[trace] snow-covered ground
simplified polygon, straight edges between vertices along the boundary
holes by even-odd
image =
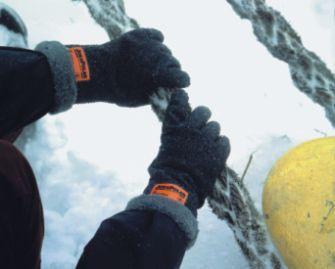
[[[332,135],[333,129],[325,117],[322,109],[293,87],[287,66],[271,57],[266,49],[256,41],[248,22],[240,20],[225,0],[198,1],[192,0],[126,0],[126,7],[129,15],[137,19],[142,26],[159,28],[166,34],[166,41],[192,76],[192,85],[189,90],[192,105],[207,105],[212,109],[214,118],[222,124],[223,131],[231,138],[232,153],[228,163],[241,174],[250,155],[254,152],[254,158],[245,181],[260,209],[262,188],[269,170],[277,158],[289,148],[301,142],[327,134]],[[73,268],[84,246],[103,219],[123,209],[130,198],[142,191],[148,180],[147,168],[157,152],[159,144],[160,125],[150,108],[127,109],[105,104],[79,106],[64,114],[45,118],[31,132],[30,141],[24,150],[37,174],[45,211],[46,225],[46,234],[43,251],[43,269],[68,269]],[[15,8],[22,16],[28,26],[30,47],[34,47],[39,41],[56,39],[69,44],[93,44],[107,41],[107,37],[103,30],[92,21],[84,5],[66,0],[8,0],[2,1]],[[280,10],[301,35],[306,46],[321,56],[331,68],[335,66],[335,22],[333,17],[335,4],[333,0],[272,0],[267,2]],[[199,219],[201,232],[195,247],[187,253],[182,269],[245,269],[247,266],[227,226],[213,215],[207,207],[200,211]]]

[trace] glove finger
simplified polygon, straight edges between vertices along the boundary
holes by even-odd
[[[219,146],[221,150],[221,152],[224,156],[225,163],[228,158],[231,150],[230,141],[228,137],[224,136],[220,136],[217,141]]]
[[[172,52],[168,47],[161,43],[157,42],[159,45],[158,50],[159,48],[159,52],[163,55],[170,56],[170,57],[172,56]],[[178,63],[180,66],[179,62]]]
[[[147,28],[140,28],[142,29],[137,29],[129,32],[125,35],[128,35],[142,40],[146,39],[150,39],[162,42],[164,41],[164,35],[159,30]]]
[[[157,65],[157,73],[164,71],[164,69],[173,68],[180,68],[181,66],[180,62],[174,57],[173,57],[171,52],[166,46],[162,46],[162,45],[157,48],[155,48],[157,55],[159,55],[157,62],[153,63]]]
[[[211,112],[207,107],[203,106],[199,106],[193,111],[190,117],[190,126],[196,128],[200,128],[206,125],[207,122],[211,116]]]
[[[189,99],[187,93],[183,90],[177,90],[172,94],[170,102],[166,111],[164,122],[162,126],[177,125],[184,122],[188,118],[191,113],[191,108],[188,101]]]
[[[205,126],[203,131],[206,136],[208,136],[208,137],[216,140],[220,135],[221,128],[219,123],[215,121],[211,121],[213,122],[210,122]]]
[[[157,66],[153,69],[157,70],[153,74],[153,80],[157,87],[178,88],[182,88],[190,86],[190,77],[185,71],[181,70],[181,66],[179,61],[173,56],[168,54],[168,49],[161,46],[159,49],[161,51],[160,55],[155,64]]]
[[[147,36],[151,39],[156,40],[160,42],[164,42],[164,36],[162,32],[158,30],[154,29],[147,29]]]
[[[154,76],[154,82],[156,86],[156,87],[175,88],[185,88],[189,86],[190,84],[190,79],[189,74],[177,67],[173,67],[171,68],[166,68],[162,69],[159,73]]]

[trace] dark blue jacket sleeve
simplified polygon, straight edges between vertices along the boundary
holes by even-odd
[[[93,238],[85,248],[76,269],[109,269],[113,268],[122,269],[175,269],[179,268],[187,247],[187,239],[184,234],[173,220],[169,217],[159,212],[140,210],[126,210],[104,221]]]
[[[54,89],[52,76],[47,58],[41,53],[24,49],[0,47],[0,137],[2,137],[16,131],[40,118],[50,111],[53,101]]]

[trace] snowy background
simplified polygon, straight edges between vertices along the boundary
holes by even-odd
[[[275,160],[289,148],[304,141],[333,133],[333,129],[325,118],[323,109],[311,102],[308,98],[293,87],[286,64],[272,58],[265,48],[254,38],[249,22],[240,20],[225,0],[195,0],[125,0],[127,12],[143,26],[158,28],[164,32],[167,43],[192,77],[192,85],[189,90],[192,106],[208,105],[213,113],[213,119],[220,121],[224,133],[230,137],[233,150],[228,164],[237,171],[242,173],[250,155],[254,152],[254,158],[245,181],[260,209],[262,188],[268,172]],[[46,117],[31,131],[29,141],[24,150],[37,174],[45,211],[46,225],[46,234],[43,251],[43,269],[73,269],[83,247],[94,233],[102,220],[123,209],[130,198],[141,193],[148,180],[147,167],[155,156],[159,147],[160,124],[149,107],[137,109],[127,109],[105,104],[79,106],[59,116]],[[73,3],[68,0],[7,0],[3,2],[12,6],[20,13],[27,25],[30,48],[43,40],[58,40],[67,44],[87,44],[102,43],[108,40],[104,31],[92,20],[83,4]],[[269,4],[281,11],[301,36],[307,48],[314,51],[334,70],[335,62],[335,39],[334,0],[270,0]],[[195,247],[186,254],[182,269],[243,269],[248,268],[229,229],[205,207],[200,212],[199,219],[201,232]]]

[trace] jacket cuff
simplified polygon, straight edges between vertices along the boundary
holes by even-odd
[[[164,214],[168,216],[177,224],[181,231],[185,234],[188,239],[188,250],[194,245],[198,234],[198,224],[197,220],[192,212],[185,206],[177,202],[171,200],[162,196],[156,195],[141,195],[131,200],[128,204],[126,210],[144,210],[157,211]]]
[[[54,100],[54,104],[50,112],[52,114],[56,114],[70,109],[77,99],[77,94],[78,90],[77,85],[75,78],[71,57],[66,46],[56,41],[49,41],[38,44],[35,50],[42,52],[47,58],[50,66],[54,81],[55,93]]]

